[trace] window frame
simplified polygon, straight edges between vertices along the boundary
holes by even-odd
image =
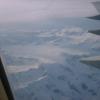
[[[4,88],[5,93],[6,93],[8,100],[15,100],[12,92],[11,87],[9,83],[9,80],[8,80],[6,72],[2,61],[1,56],[0,57],[0,79]]]

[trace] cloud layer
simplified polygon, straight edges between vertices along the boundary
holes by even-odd
[[[21,0],[0,0],[0,22],[2,23],[19,22],[26,22],[37,21],[51,18],[55,18],[72,17],[82,17],[91,16],[99,13],[97,11],[95,8],[92,4],[91,2],[98,1],[96,0],[69,0],[71,1],[67,0],[29,0],[31,1],[25,0],[27,1]]]

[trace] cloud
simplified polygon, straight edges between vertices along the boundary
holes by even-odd
[[[86,32],[80,28],[78,27],[73,27],[71,28],[64,28],[58,31],[58,33],[54,32],[58,30],[53,30],[52,30],[48,32],[44,33],[36,34],[35,35],[39,36],[39,39],[38,38],[37,43],[40,38],[44,40],[44,42],[43,44],[41,43],[38,45],[34,44],[29,43],[31,44],[21,45],[22,44],[17,45],[14,45],[6,47],[2,50],[6,51],[6,53],[13,56],[13,57],[20,58],[20,57],[27,58],[32,58],[37,59],[34,64],[30,63],[32,64],[24,65],[8,66],[8,72],[10,73],[14,73],[23,72],[27,71],[31,69],[37,69],[39,68],[41,64],[45,64],[50,63],[48,64],[58,63],[63,64],[65,62],[66,56],[65,58],[64,54],[69,55],[75,56],[76,55],[78,56],[87,55],[91,53],[89,50],[89,53],[86,49],[88,48],[83,49],[81,49],[80,45],[78,48],[78,45],[82,44],[83,45],[87,45],[86,47],[88,47],[88,43],[89,43],[89,46],[93,45],[96,41],[99,42],[100,38],[100,37],[97,36],[93,34]],[[47,35],[47,38],[51,36],[54,36],[53,40],[51,40],[45,41],[43,38],[46,37]],[[59,40],[60,38],[60,41],[57,41],[58,45],[53,45],[55,44],[57,39]],[[65,43],[65,47],[60,46],[60,44],[64,45],[62,44]],[[76,46],[75,48],[71,47],[71,45]],[[57,34],[59,33],[63,34],[61,35]],[[65,41],[63,43],[63,39],[67,41]],[[24,34],[23,34],[22,39],[24,35]],[[22,34],[20,34],[18,35],[22,35]],[[53,31],[53,35],[52,33]],[[26,40],[28,40],[27,38]]]
[[[66,32],[70,33],[74,32],[75,33],[83,32],[83,29],[79,27],[73,27],[71,28],[66,28],[62,30],[62,32]]]
[[[22,66],[17,65],[19,66],[15,65],[17,66],[11,65],[13,66],[9,65],[11,66],[7,66],[7,69],[8,73],[12,73],[25,72],[30,70],[31,69],[38,69],[39,68],[39,64],[37,63],[38,64],[28,65],[22,65],[24,66],[20,65]]]
[[[20,57],[31,58],[35,58],[39,60],[39,64],[44,63],[61,63],[65,60],[65,56],[64,58],[63,54],[74,55],[79,55],[90,54],[87,52],[82,50],[69,48],[62,48],[58,46],[54,46],[53,44],[43,44],[39,45],[30,44],[26,45],[21,46],[23,45],[18,45],[10,47],[4,48],[7,49],[7,53],[10,55],[14,56],[15,57]]]
[[[91,2],[97,0],[69,0],[71,1],[67,0],[29,0],[31,1],[25,0],[27,1],[21,0],[0,0],[0,22],[3,23],[22,22],[29,22],[34,21],[45,20],[51,18],[55,18],[72,17],[84,17],[94,15],[98,13],[94,6],[93,6]]]
[[[69,38],[70,43],[76,45],[84,43],[91,43],[89,44],[94,43],[95,43],[95,42],[100,40],[100,37],[97,36],[88,32],[89,31],[86,31],[79,27],[74,27],[70,28],[64,28],[60,31],[56,33],[57,36],[61,36],[62,38],[66,38],[64,37]]]

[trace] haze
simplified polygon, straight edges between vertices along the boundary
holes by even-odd
[[[93,6],[91,2],[99,1],[97,0],[0,0],[0,23],[6,24],[16,22],[14,23],[19,22],[25,22],[38,21],[46,19],[54,18],[58,18],[75,17],[85,17],[94,15],[98,14],[98,12],[94,6]]]

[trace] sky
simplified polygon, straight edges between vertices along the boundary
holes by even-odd
[[[58,18],[75,17],[85,17],[92,16],[98,14],[98,12],[91,2],[100,1],[98,0],[0,0],[0,23],[3,24],[5,23],[6,24],[20,22],[32,22],[37,21],[44,20],[52,18]]]

